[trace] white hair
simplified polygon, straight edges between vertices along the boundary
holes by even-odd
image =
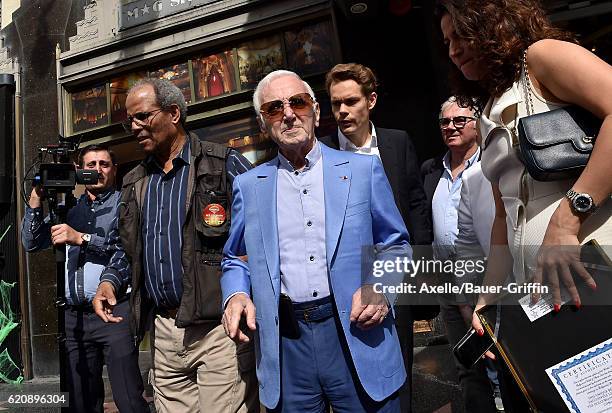
[[[307,90],[307,91],[312,98],[314,102],[316,102],[316,98],[314,93],[310,85],[306,82],[301,79],[299,75],[294,72],[287,70],[277,70],[270,73],[260,80],[253,94],[253,105],[257,116],[263,121],[261,117],[260,108],[262,103],[261,100],[261,93],[264,88],[268,86],[275,79],[286,76],[290,76],[294,77],[302,82]]]
[[[440,112],[439,114],[439,118],[443,117],[444,110],[445,111],[454,104],[458,105],[458,107],[462,107],[463,106],[459,106],[457,99],[455,96],[450,96],[441,106]],[[473,109],[468,107],[467,109],[472,113],[472,116],[474,113]]]
[[[443,103],[442,103],[439,114],[439,118],[443,117],[443,115],[444,111],[457,102],[457,100],[455,96],[451,96]]]

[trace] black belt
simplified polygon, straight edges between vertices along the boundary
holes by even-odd
[[[73,304],[66,304],[66,309],[79,312],[93,313],[94,311],[92,302],[85,302],[87,303]],[[129,294],[117,301],[116,305],[118,305],[128,300],[129,298]]]
[[[66,304],[66,309],[79,312],[93,313],[94,311],[93,306],[91,302],[86,302],[88,303],[84,303],[76,305]]]
[[[307,302],[297,303],[293,303],[293,307],[296,318],[300,320],[311,321],[321,321],[329,318],[334,315],[333,302],[331,295],[327,297]]]

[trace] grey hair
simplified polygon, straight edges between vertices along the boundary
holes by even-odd
[[[173,104],[179,107],[180,113],[180,121],[183,126],[185,124],[187,116],[187,104],[184,96],[182,92],[178,87],[168,80],[155,78],[143,78],[135,83],[128,91],[128,95],[137,89],[149,85],[154,89],[156,103],[160,108],[165,110],[170,108]]]
[[[464,108],[458,101],[456,96],[450,96],[441,106],[440,112],[439,114],[439,118],[443,117],[444,110],[445,111],[451,106],[454,104],[461,108]],[[466,107],[472,112],[472,116],[475,113],[473,107]]]
[[[443,115],[444,111],[448,109],[452,105],[457,103],[457,99],[455,96],[451,96],[443,103],[442,103],[439,114],[439,118],[443,117]]]
[[[316,98],[312,88],[308,83],[301,79],[301,77],[296,73],[292,71],[286,70],[277,70],[270,73],[260,80],[253,94],[253,105],[257,116],[263,121],[261,117],[260,108],[262,103],[261,100],[261,93],[264,88],[268,86],[275,79],[285,76],[292,76],[296,78],[302,82],[307,90],[309,94],[313,99],[314,102],[316,102]]]

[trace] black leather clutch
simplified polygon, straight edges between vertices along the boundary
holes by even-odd
[[[527,170],[532,177],[539,181],[553,181],[577,177],[586,165],[592,151],[595,140],[601,126],[602,121],[589,112],[577,106],[569,106],[549,111],[524,117],[519,120],[517,127],[521,156]]]

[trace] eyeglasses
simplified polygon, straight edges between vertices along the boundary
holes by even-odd
[[[451,118],[439,118],[439,125],[441,129],[445,129],[449,127],[451,122],[454,124],[455,129],[460,129],[464,128],[467,123],[471,121],[476,119],[475,117],[465,116],[458,116]]]
[[[132,132],[132,123],[135,122],[141,126],[147,126],[152,119],[150,119],[151,115],[156,114],[164,110],[165,109],[158,109],[148,112],[138,112],[132,115],[128,116],[126,121],[122,122],[123,128],[128,132]]]
[[[298,116],[302,116],[312,114],[312,110],[315,100],[307,93],[298,93],[286,99],[293,112]],[[260,113],[269,120],[275,122],[282,119],[284,112],[284,100],[274,100],[272,101],[263,103],[260,108]]]

